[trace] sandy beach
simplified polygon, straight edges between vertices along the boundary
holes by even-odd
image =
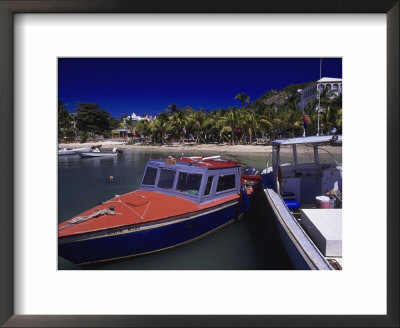
[[[102,145],[102,149],[106,148],[107,149],[115,147],[119,149],[132,149],[165,151],[167,152],[174,151],[195,151],[197,150],[202,152],[206,151],[219,152],[217,151],[226,152],[232,152],[239,153],[244,152],[265,153],[269,153],[272,147],[263,145],[239,145],[217,144],[202,144],[194,145],[188,144],[166,145],[154,145],[132,144],[128,145],[115,142],[98,142],[94,143],[60,143],[58,148],[71,148],[90,147],[94,145]]]
[[[106,142],[76,143],[60,143],[58,148],[73,148],[90,147],[94,145],[102,145],[102,149],[110,149],[114,147],[121,149],[164,151],[166,152],[189,151],[198,151],[203,153],[208,151],[212,152],[235,153],[261,153],[268,154],[272,151],[272,146],[251,144],[241,145],[217,144],[200,144],[196,145],[188,144],[166,145],[155,145],[133,144],[126,145],[120,142],[104,141]],[[335,154],[341,153],[341,147],[324,146],[324,148]],[[298,152],[302,152],[299,148]]]

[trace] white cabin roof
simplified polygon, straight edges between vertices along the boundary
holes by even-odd
[[[294,144],[305,144],[316,143],[314,144],[322,143],[326,143],[332,141],[336,143],[342,143],[342,137],[341,135],[337,136],[339,138],[336,140],[331,139],[336,136],[330,135],[326,135],[328,136],[316,136],[302,137],[286,139],[276,140],[272,141],[272,145],[275,146],[287,145]]]
[[[342,79],[340,78],[324,77],[319,80],[316,82],[325,83],[323,82],[328,83],[332,83],[337,82],[335,83],[342,82]]]

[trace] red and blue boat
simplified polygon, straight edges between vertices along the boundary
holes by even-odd
[[[80,266],[94,265],[164,250],[196,240],[229,224],[246,212],[249,206],[249,196],[253,195],[260,180],[260,176],[250,175],[241,175],[241,163],[217,156],[209,157],[186,157],[149,160],[145,169],[140,188],[123,195],[119,195],[58,225],[58,251],[60,256]]]

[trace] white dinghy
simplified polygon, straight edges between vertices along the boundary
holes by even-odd
[[[58,154],[59,156],[70,155],[75,155],[81,153],[86,153],[94,151],[92,150],[94,149],[90,148],[84,147],[86,148],[81,148],[69,149],[65,148],[58,150]]]
[[[118,154],[118,149],[114,147],[112,151],[113,152],[99,152],[101,151],[97,148],[95,149],[91,152],[85,152],[79,153],[80,156],[84,158],[93,157],[116,157]]]

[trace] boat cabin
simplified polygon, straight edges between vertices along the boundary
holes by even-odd
[[[267,169],[270,176],[267,182],[267,186],[276,190],[282,195],[291,195],[298,201],[302,208],[313,207],[315,204],[316,196],[325,195],[333,190],[342,190],[342,179],[341,164],[338,163],[333,153],[341,153],[341,143],[342,139],[341,136],[313,136],[279,140],[272,141],[273,150],[272,153],[272,166]],[[325,145],[334,147],[324,147]]]
[[[142,181],[140,189],[172,195],[192,201],[196,203],[204,203],[225,197],[234,194],[240,194],[240,186],[241,164],[238,162],[226,159],[219,156],[211,156],[209,157],[190,157],[172,158],[153,160],[148,161]]]

